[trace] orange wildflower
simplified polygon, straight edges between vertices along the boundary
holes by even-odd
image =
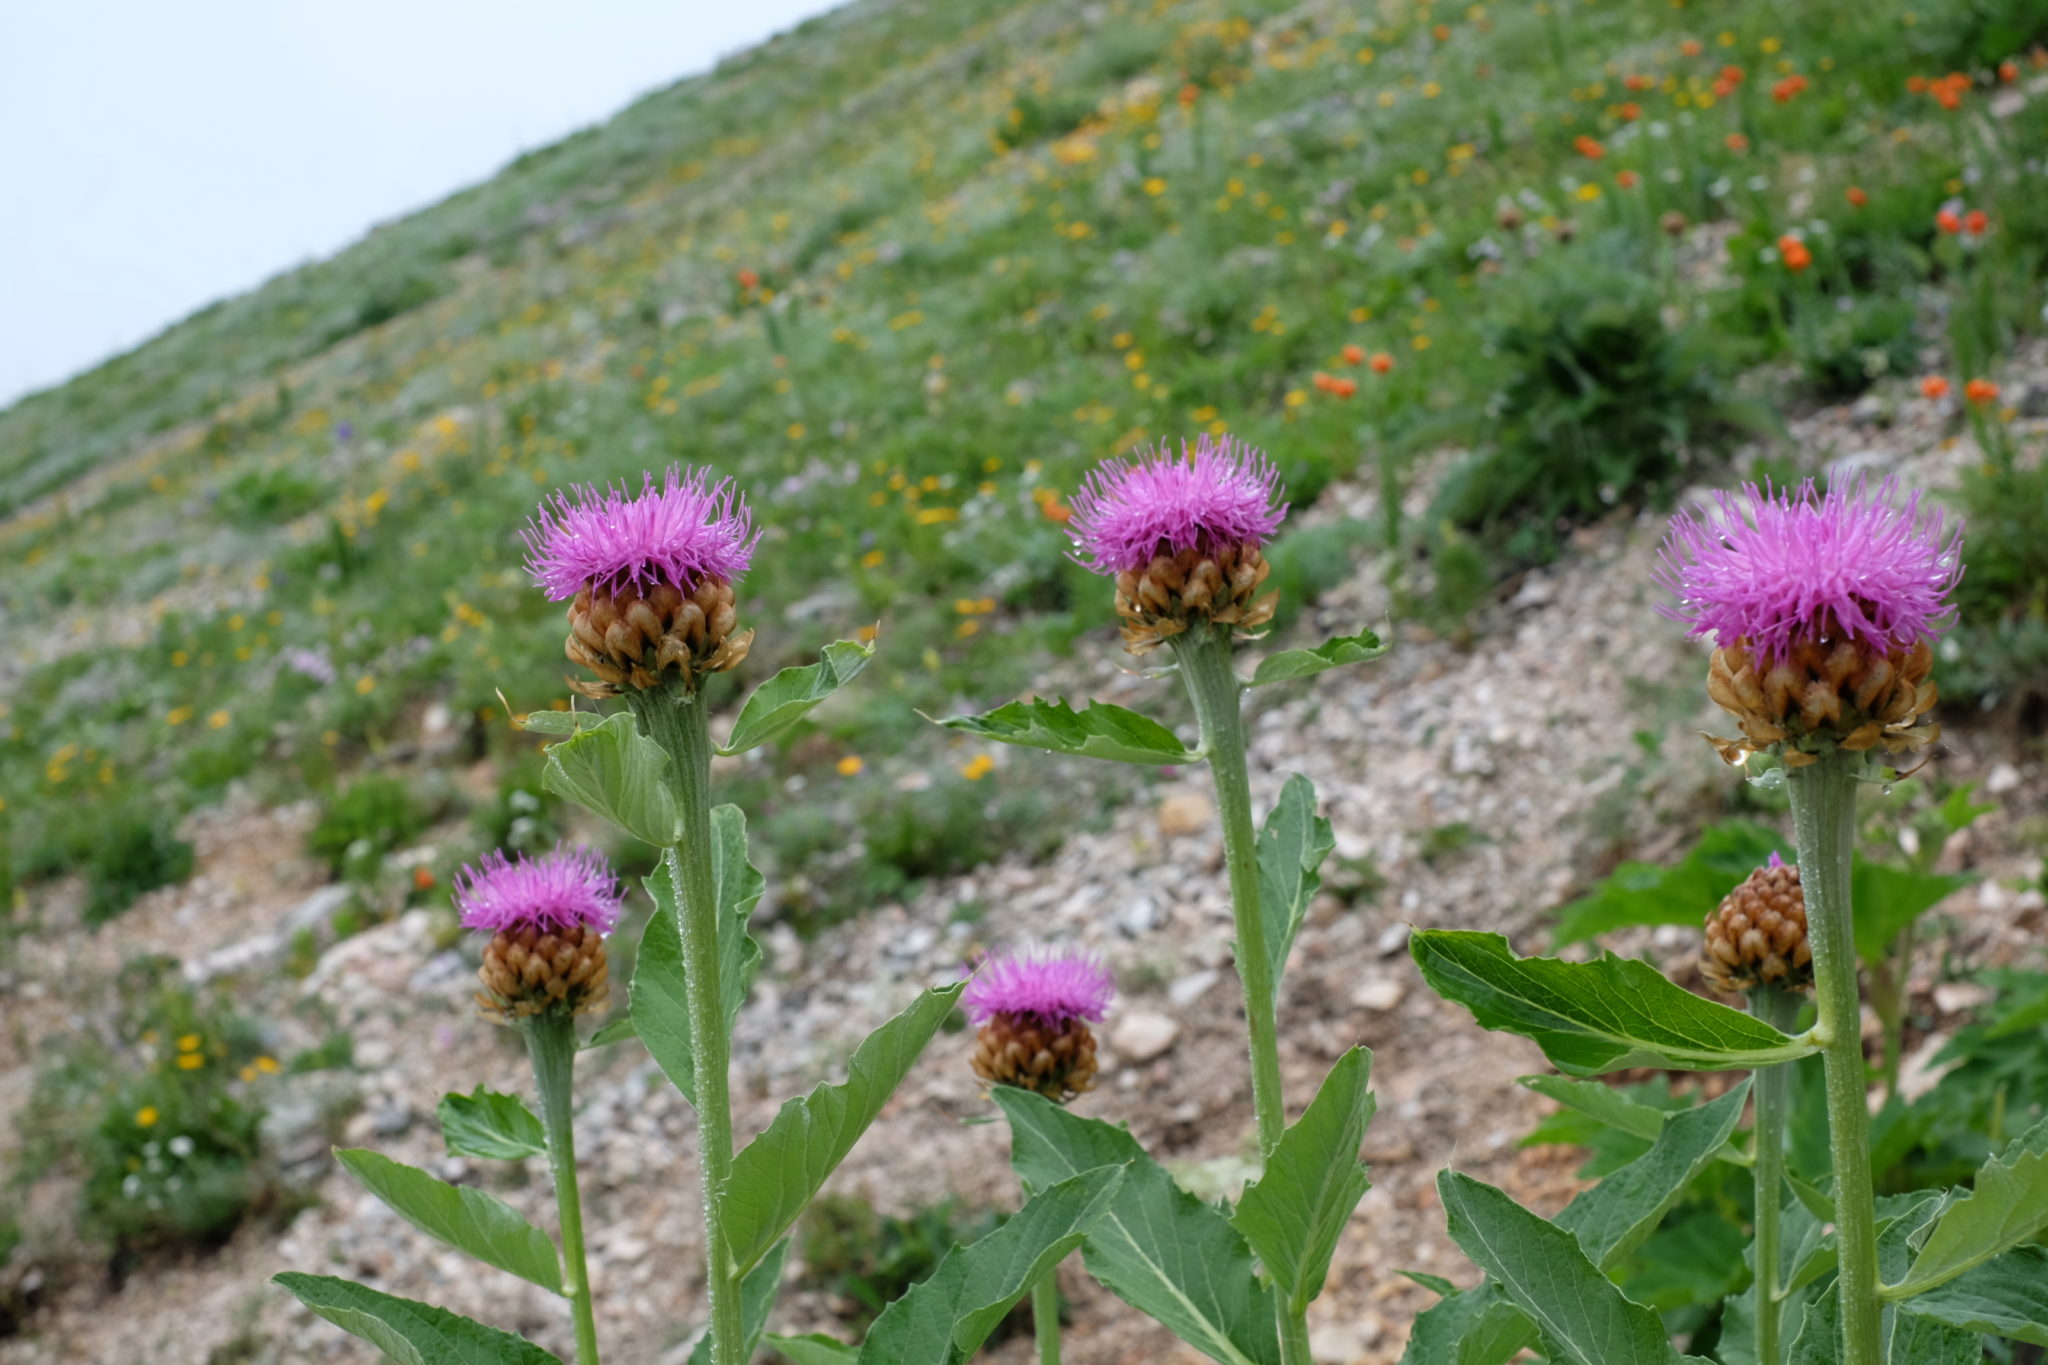
[[[1935,221],[1937,226],[1941,231],[1952,235],[1960,233],[1963,229],[1963,219],[1951,209],[1943,208],[1937,212]]]
[[[1998,72],[2001,82],[2009,84],[2016,82],[2020,74],[2019,63],[2011,58],[1999,63]]]
[[[1951,387],[1947,378],[1937,375],[1929,375],[1921,381],[1920,388],[1924,397],[1933,401],[1938,401],[1948,396]]]
[[[1739,154],[1745,154],[1748,150],[1750,145],[1749,140],[1744,134],[1737,132],[1731,132],[1724,140],[1725,144],[1730,151]]]
[[[1907,78],[1906,89],[1909,94],[1918,94],[1925,93],[1930,86],[1927,77],[1916,74]]]
[[[1376,352],[1370,357],[1369,366],[1374,373],[1384,375],[1390,372],[1394,367],[1394,360],[1387,352]]]
[[[1581,135],[1574,139],[1574,148],[1583,156],[1589,159],[1596,160],[1603,158],[1606,154],[1604,146],[1597,140],[1587,135]]]
[[[1973,236],[1982,236],[1988,229],[1988,215],[1984,210],[1979,209],[1969,211],[1962,220],[1963,231]]]
[[[419,866],[414,869],[413,882],[415,889],[423,892],[433,889],[436,883],[436,879],[431,869],[425,866]]]
[[[1845,196],[1849,204],[1854,208],[1862,208],[1867,205],[1869,197],[1867,193],[1859,187],[1851,185],[1845,192]]]
[[[1335,397],[1348,399],[1357,393],[1357,384],[1355,380],[1331,375],[1327,373],[1318,371],[1313,376],[1314,387],[1320,391]]]
[[[1698,40],[1689,38],[1681,42],[1680,49],[1686,57],[1697,57],[1704,51],[1703,46]]]
[[[1775,83],[1772,90],[1773,99],[1780,103],[1787,103],[1807,88],[1808,82],[1804,76],[1796,74],[1784,78]]]
[[[1634,101],[1624,103],[1617,107],[1616,112],[1619,118],[1625,122],[1633,122],[1641,117],[1641,106]]]
[[[1631,169],[1623,169],[1617,173],[1616,180],[1618,186],[1624,189],[1636,189],[1640,183],[1640,176]]]
[[[1811,251],[1801,239],[1791,234],[1784,234],[1777,241],[1777,247],[1783,262],[1788,270],[1797,273],[1807,269],[1812,263]]]
[[[1967,382],[1964,389],[1964,397],[1973,404],[1987,404],[1997,399],[2001,390],[1995,382],[1981,378],[1974,378]]]
[[[1361,346],[1354,344],[1347,344],[1342,348],[1341,355],[1344,363],[1348,365],[1357,365],[1363,363],[1367,355]]]

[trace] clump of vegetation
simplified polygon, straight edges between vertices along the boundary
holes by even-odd
[[[318,822],[308,834],[308,850],[325,860],[337,874],[356,862],[390,852],[419,834],[431,820],[434,812],[416,795],[413,785],[395,776],[371,775],[357,779],[330,801]]]
[[[192,871],[195,853],[191,844],[176,837],[162,812],[138,807],[123,808],[114,819],[94,829],[85,843],[82,861],[88,892],[83,918],[90,925],[101,925],[121,915],[145,892],[184,881]]]
[[[1002,1226],[1007,1219],[998,1211],[969,1209],[952,1198],[917,1209],[907,1217],[884,1216],[859,1195],[825,1195],[814,1202],[805,1216],[800,1242],[804,1282],[843,1301],[842,1322],[858,1336],[887,1305],[930,1275],[951,1249],[971,1242]],[[999,1340],[1028,1318],[1020,1307],[992,1339]]]

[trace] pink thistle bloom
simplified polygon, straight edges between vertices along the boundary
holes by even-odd
[[[1072,500],[1072,514],[1066,525],[1080,564],[1104,576],[1143,569],[1158,555],[1175,555],[1191,549],[1210,554],[1228,548],[1261,545],[1275,533],[1288,508],[1278,501],[1278,472],[1263,454],[1230,436],[1215,442],[1205,435],[1176,455],[1163,445],[1153,451],[1109,460],[1088,476]]]
[[[543,502],[522,537],[528,548],[528,572],[552,600],[570,600],[589,585],[614,593],[629,584],[644,589],[663,583],[689,595],[704,578],[734,582],[746,569],[759,536],[745,501],[729,478],[713,482],[711,471],[673,465],[658,487],[652,471],[645,474],[641,494],[631,497],[622,486],[575,485]]]
[[[1051,1027],[1062,1028],[1076,1019],[1096,1024],[1102,1021],[1115,994],[1114,979],[1106,966],[1092,952],[1047,950],[1034,952],[999,952],[989,957],[974,974],[960,1000],[974,1026],[979,1028],[998,1015],[1027,1015]]]
[[[486,855],[476,867],[465,866],[455,877],[454,899],[464,927],[491,932],[515,931],[531,927],[543,933],[556,933],[576,926],[606,934],[617,924],[623,893],[614,871],[601,853],[586,847],[561,845],[535,859],[521,854],[509,860],[501,850]]]
[[[1897,480],[1887,477],[1873,493],[1860,477],[1853,485],[1836,484],[1823,498],[1809,479],[1796,492],[1751,484],[1673,517],[1654,578],[1679,600],[1659,611],[1689,626],[1688,638],[1712,638],[1719,648],[1744,641],[1762,666],[1784,661],[1799,641],[1837,634],[1887,650],[1908,649],[1953,624],[1952,592],[1962,575],[1959,524],[1945,530],[1940,509],[1923,520],[1917,491],[1896,507]]]

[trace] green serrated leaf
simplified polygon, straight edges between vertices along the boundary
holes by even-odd
[[[1320,1294],[1338,1241],[1350,1216],[1370,1184],[1358,1153],[1376,1102],[1367,1088],[1372,1054],[1356,1046],[1338,1060],[1300,1120],[1286,1130],[1268,1158],[1263,1175],[1244,1192],[1231,1221],[1259,1259],[1293,1313],[1301,1313]]]
[[[1746,1076],[1724,1095],[1706,1104],[1671,1114],[1648,1152],[1577,1196],[1553,1221],[1576,1236],[1589,1259],[1603,1271],[1611,1271],[1652,1233],[1694,1178],[1723,1147],[1738,1125],[1753,1079]]]
[[[580,1050],[585,1051],[593,1050],[638,1037],[637,1026],[630,1014],[623,1014],[613,1019],[595,1032],[582,1044]]]
[[[851,1058],[846,1082],[819,1086],[806,1096],[788,1100],[768,1127],[737,1155],[725,1191],[728,1246],[741,1273],[749,1271],[794,1222],[871,1123],[937,1029],[951,1013],[965,982],[928,991],[863,1041]]]
[[[1808,1302],[1801,1320],[1799,1334],[1793,1342],[1787,1355],[1787,1365],[1840,1365],[1843,1350],[1838,1297],[1830,1291],[1817,1296]]]
[[[2034,1237],[2048,1225],[2048,1119],[2042,1119],[1979,1168],[1970,1191],[1941,1211],[1904,1280],[1884,1287],[1881,1293],[1890,1300],[1910,1299],[1950,1281]]]
[[[1551,1075],[1534,1075],[1517,1078],[1517,1083],[1607,1127],[1652,1142],[1662,1133],[1669,1111],[1632,1099],[1607,1083],[1594,1079],[1580,1079]],[[1717,1159],[1746,1167],[1754,1163],[1748,1154],[1730,1144],[1722,1147],[1715,1155]]]
[[[1402,1365],[1504,1365],[1535,1340],[1535,1325],[1488,1280],[1472,1289],[1453,1293],[1417,1316],[1402,1358]]]
[[[655,847],[671,847],[679,836],[678,810],[664,779],[668,758],[656,743],[639,732],[634,717],[623,712],[548,748],[543,784],[548,790],[582,805]]]
[[[560,1260],[553,1242],[512,1207],[478,1189],[448,1184],[421,1170],[364,1149],[338,1149],[335,1154],[339,1163],[364,1187],[417,1228],[491,1266],[504,1270],[559,1294],[563,1291]]]
[[[1098,702],[1077,713],[1061,699],[1014,702],[979,716],[956,716],[936,722],[944,727],[993,741],[1133,764],[1174,765],[1200,762],[1204,756],[1183,746],[1171,730],[1156,721],[1125,708]]]
[[[1041,1278],[1083,1241],[1084,1232],[1103,1214],[1124,1174],[1124,1167],[1108,1166],[1088,1171],[1033,1195],[1007,1223],[968,1246],[953,1249],[930,1276],[885,1308],[869,1330],[858,1359],[865,1365],[895,1365],[905,1361],[924,1365],[957,1365],[970,1357]]]
[[[1955,1328],[2048,1347],[2048,1248],[2030,1244],[2007,1252],[1902,1305],[1903,1313],[1927,1317]]]
[[[765,1344],[794,1365],[854,1365],[860,1355],[858,1349],[821,1333],[813,1333],[795,1337],[769,1334],[765,1338]]]
[[[751,1361],[762,1340],[767,1321],[779,1291],[791,1240],[784,1237],[744,1278],[741,1285],[741,1312],[744,1340],[741,1359]],[[689,1360],[689,1365],[712,1365],[714,1345],[711,1333],[707,1330],[694,1345]]]
[[[1768,859],[1769,853],[1790,847],[1776,831],[1750,821],[1726,821],[1710,827],[1691,851],[1676,865],[1626,862],[1585,897],[1562,908],[1553,946],[1560,948],[1619,928],[1671,924],[1698,926],[1726,894]]]
[[[1900,932],[1939,902],[1977,880],[1973,875],[1927,873],[1856,858],[1852,873],[1853,928],[1858,957],[1865,963],[1881,962]]]
[[[344,1279],[285,1271],[272,1278],[316,1314],[377,1347],[400,1365],[562,1365],[557,1357],[521,1337],[479,1323],[445,1309],[389,1295]]]
[[[1985,1358],[1982,1341],[1976,1332],[1963,1330],[1930,1318],[1904,1312],[1895,1315],[1890,1325],[1890,1340],[1886,1355],[1889,1365],[1981,1365]]]
[[[1331,823],[1316,814],[1316,796],[1311,782],[1296,774],[1288,780],[1257,838],[1258,885],[1268,954],[1275,982],[1282,977],[1287,957],[1310,904],[1321,885],[1319,869],[1335,843]]]
[[[672,852],[643,883],[657,908],[643,934],[628,995],[633,1027],[676,1088],[695,1106],[694,1052],[682,955],[675,858]],[[741,1010],[763,955],[758,944],[747,932],[748,921],[765,888],[764,876],[748,861],[745,818],[738,806],[718,805],[710,814],[713,884],[718,913],[719,972],[728,1028]]]
[[[1127,1168],[1109,1208],[1086,1234],[1083,1253],[1088,1271],[1119,1297],[1168,1327],[1191,1346],[1225,1365],[1277,1365],[1279,1358],[1273,1291],[1257,1279],[1249,1246],[1218,1210],[1178,1187],[1125,1129],[1075,1115],[1033,1092],[998,1086],[991,1095],[1010,1121],[1013,1168],[1028,1191],[1046,1190],[1083,1172],[1111,1164]]]
[[[437,1110],[449,1155],[515,1161],[546,1152],[545,1132],[539,1120],[518,1097],[492,1092],[479,1085],[471,1095],[445,1094]]]
[[[528,713],[517,721],[518,727],[527,732],[550,736],[572,736],[584,730],[594,728],[603,722],[606,717],[596,712],[570,710],[541,710]]]
[[[1468,931],[1424,930],[1411,935],[1410,950],[1432,990],[1470,1010],[1483,1028],[1516,1032],[1537,1042],[1552,1063],[1571,1075],[1586,1076],[1637,1066],[1684,1070],[1751,1069],[1809,1055],[1818,1049],[1809,1041],[1795,1040],[1750,1015],[1707,1001],[1676,985],[1647,963],[1611,957],[1584,964],[1515,956],[1503,936]]]
[[[1672,1348],[1659,1315],[1629,1299],[1588,1259],[1574,1234],[1527,1211],[1500,1190],[1452,1170],[1439,1175],[1438,1188],[1448,1219],[1450,1235],[1520,1309],[1535,1322],[1549,1356],[1581,1365],[1664,1365],[1685,1360]]]
[[[717,752],[729,756],[747,752],[785,732],[862,671],[874,655],[875,645],[841,640],[826,646],[819,663],[783,669],[756,689],[744,703],[727,742]]]
[[[1377,659],[1389,649],[1371,630],[1363,630],[1352,636],[1331,639],[1313,648],[1282,651],[1268,656],[1257,665],[1247,685],[1257,686],[1309,676],[1332,669]]]

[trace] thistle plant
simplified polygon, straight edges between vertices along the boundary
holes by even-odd
[[[640,490],[573,488],[544,504],[526,533],[534,582],[569,609],[565,654],[594,675],[569,681],[585,697],[624,700],[623,714],[536,710],[524,727],[560,740],[548,748],[545,784],[659,850],[660,867],[644,884],[655,909],[641,940],[629,993],[630,1013],[582,1043],[588,1049],[636,1036],[696,1111],[708,1324],[691,1358],[700,1365],[744,1365],[763,1338],[795,1221],[876,1115],[952,1009],[962,984],[929,990],[860,1045],[848,1063],[848,1079],[787,1102],[764,1131],[734,1151],[729,1038],[762,953],[745,928],[765,882],[747,860],[745,818],[735,806],[710,804],[710,758],[748,751],[779,736],[865,667],[873,648],[843,641],[827,647],[820,663],[780,671],[744,701],[723,745],[713,742],[703,681],[746,660],[753,634],[739,626],[736,586],[760,537],[739,491],[705,472],[671,469],[659,480],[647,474]],[[465,922],[490,930],[477,1001],[487,1016],[523,1030],[535,1065],[540,1119],[514,1099],[480,1090],[444,1100],[441,1118],[451,1154],[516,1159],[546,1153],[555,1171],[566,1271],[552,1241],[496,1198],[368,1153],[342,1153],[343,1164],[403,1216],[448,1243],[570,1299],[580,1365],[598,1361],[570,1121],[576,1015],[601,1007],[609,996],[604,936],[618,918],[617,883],[594,853],[561,851],[531,862],[489,858],[457,885]],[[324,1276],[280,1276],[312,1309],[405,1360],[553,1361],[531,1342],[441,1310]]]
[[[976,1075],[991,1086],[1013,1086],[1063,1105],[1094,1088],[1098,1068],[1092,1024],[1100,1024],[1114,996],[1114,977],[1091,953],[997,954],[982,964],[962,995],[962,1003],[977,1034],[972,1063]],[[1030,1289],[1038,1365],[1059,1365],[1061,1354],[1056,1264],[1042,1273]]]
[[[1308,1365],[1307,1307],[1319,1293],[1343,1226],[1368,1184],[1357,1153],[1374,1103],[1367,1089],[1370,1054],[1355,1047],[1340,1060],[1298,1123],[1287,1126],[1278,1051],[1278,990],[1285,964],[1333,838],[1305,778],[1291,778],[1262,831],[1255,830],[1241,705],[1245,690],[1375,658],[1383,649],[1370,631],[1268,656],[1246,679],[1235,672],[1234,652],[1274,614],[1263,549],[1285,517],[1276,471],[1263,455],[1236,441],[1202,439],[1176,453],[1166,447],[1105,463],[1074,496],[1068,527],[1077,561],[1111,580],[1126,651],[1143,657],[1165,645],[1193,703],[1201,737],[1192,749],[1158,720],[1102,702],[1077,712],[1059,700],[1022,702],[941,723],[983,739],[1151,766],[1208,763],[1214,783],[1236,932],[1235,958],[1245,1006],[1251,1092],[1263,1172],[1229,1214],[1186,1196],[1124,1131],[1072,1116],[1032,1089],[1000,1088],[994,1093],[1013,1130],[1013,1164],[1029,1191],[1106,1162],[1127,1170],[1109,1214],[1084,1237],[1086,1265],[1106,1286],[1218,1361]]]

